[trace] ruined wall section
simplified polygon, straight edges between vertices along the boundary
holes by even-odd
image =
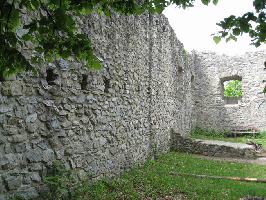
[[[195,52],[195,112],[197,120],[197,126],[203,128],[208,128],[221,130],[226,129],[257,128],[261,130],[266,130],[266,96],[262,92],[266,85],[265,81],[266,77],[266,70],[264,65],[266,52],[259,52],[247,53],[241,56],[232,57],[224,55],[218,55],[214,53],[203,53]],[[223,98],[222,79],[226,77],[231,77],[233,76],[238,76],[242,78],[243,93],[243,97],[239,100],[237,104],[227,104]]]
[[[185,51],[181,42],[177,40],[174,32],[170,26],[167,26],[168,23],[166,18],[162,16],[158,18],[151,15],[150,20],[153,25],[151,30],[152,45],[150,50],[151,54],[150,72],[151,78],[151,139],[154,143],[156,149],[160,152],[166,149],[169,149],[171,141],[170,135],[171,129],[173,129],[180,134],[184,135],[190,132],[192,125],[192,96],[190,78],[192,71],[190,63],[190,57]]]
[[[142,163],[148,158],[158,153],[167,151],[170,147],[170,129],[174,128],[176,132],[183,135],[189,132],[191,128],[191,86],[187,78],[192,74],[189,65],[189,57],[185,55],[182,44],[177,40],[173,31],[165,17],[161,15],[151,16],[147,14],[140,16],[124,16],[112,15],[109,19],[103,16],[91,15],[82,22],[82,28],[91,39],[97,56],[103,61],[103,69],[99,71],[86,70],[82,64],[74,61],[68,62],[61,60],[56,63],[45,64],[41,66],[40,76],[22,74],[13,80],[8,80],[0,83],[0,199],[4,199],[13,194],[17,194],[26,197],[36,197],[42,189],[41,183],[53,161],[60,160],[69,168],[78,170],[81,175],[88,175],[93,179],[118,174],[134,165]],[[25,49],[26,55],[32,52]]]

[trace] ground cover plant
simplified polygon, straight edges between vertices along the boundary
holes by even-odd
[[[250,135],[251,136],[244,136],[232,138],[233,137],[227,137],[224,135],[228,132],[226,131],[219,131],[203,129],[199,128],[195,128],[191,133],[191,138],[196,139],[205,139],[218,140],[231,142],[240,143],[247,143],[251,141],[262,145],[263,148],[266,149],[266,131],[263,131],[258,134],[259,135],[254,136]]]
[[[53,190],[43,198],[47,200],[53,199],[54,200],[60,199],[69,200],[122,200],[143,199],[147,200],[154,199],[170,199],[181,195],[186,199],[208,199],[213,200],[238,199],[245,196],[255,196],[266,197],[266,183],[251,183],[228,180],[217,180],[205,178],[200,178],[181,176],[176,175],[176,173],[185,173],[211,175],[224,176],[252,177],[257,178],[266,178],[266,166],[261,165],[237,163],[232,162],[208,160],[189,154],[183,153],[171,152],[160,156],[155,160],[148,161],[141,167],[137,167],[125,173],[121,176],[115,179],[105,179],[92,184],[89,180],[80,182],[74,181],[73,176],[70,176],[71,171],[60,169],[54,170],[53,173],[46,177],[45,181],[49,188]],[[66,186],[70,187],[68,190]]]

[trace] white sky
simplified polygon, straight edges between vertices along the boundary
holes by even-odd
[[[168,7],[164,12],[165,15],[168,19],[176,34],[178,39],[184,44],[186,50],[190,51],[194,49],[200,51],[214,51],[221,54],[223,53],[231,55],[242,54],[248,51],[254,51],[259,50],[266,49],[266,44],[256,49],[254,46],[248,45],[251,43],[250,38],[246,35],[239,37],[237,42],[231,41],[227,43],[223,40],[218,44],[216,45],[213,40],[211,34],[215,33],[222,29],[216,25],[216,23],[233,14],[234,15],[239,16],[249,11],[253,11],[252,0],[219,0],[218,6],[214,6],[212,3],[207,6],[203,5],[200,0],[196,0],[194,7],[190,8],[184,10],[173,5]]]

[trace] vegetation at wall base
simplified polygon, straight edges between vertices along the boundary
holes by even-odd
[[[175,197],[181,195],[190,200],[213,200],[238,199],[245,196],[255,196],[266,197],[265,183],[251,183],[228,180],[217,180],[205,178],[186,177],[174,175],[176,173],[183,173],[200,174],[214,176],[234,176],[243,177],[266,178],[266,167],[261,165],[237,163],[232,162],[208,160],[189,154],[183,153],[171,152],[160,156],[155,160],[149,160],[141,167],[134,168],[119,177],[112,180],[106,179],[92,184],[88,181],[82,182],[72,182],[72,179],[68,176],[71,171],[66,170],[50,175],[48,179],[53,180],[54,184],[47,183],[49,187],[53,187],[55,196],[44,197],[45,200],[120,200],[155,199],[170,197]],[[65,184],[60,188],[61,180],[74,183],[71,188],[76,188],[70,192],[72,196],[66,195]]]

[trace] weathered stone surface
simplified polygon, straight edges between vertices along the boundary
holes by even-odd
[[[11,143],[20,143],[26,140],[27,140],[27,135],[25,134],[22,134],[18,135],[14,135],[8,138],[8,141]]]
[[[28,115],[26,118],[26,123],[32,123],[36,121],[37,119],[37,113],[33,113],[35,114]]]
[[[11,107],[0,105],[0,113],[5,113],[9,112],[13,110]]]
[[[22,182],[22,177],[18,175],[19,176],[9,176],[4,178],[4,180],[6,183],[9,190],[16,190],[21,186]]]
[[[239,56],[234,56],[220,55],[208,52],[201,53],[196,51],[195,60],[195,78],[194,82],[195,110],[195,114],[197,117],[197,126],[199,127],[219,130],[228,129],[243,129],[266,130],[266,101],[265,96],[262,92],[264,87],[266,86],[263,81],[266,77],[266,71],[264,68],[265,57],[266,51],[260,51],[258,52],[252,52]],[[243,97],[234,104],[229,104],[223,97],[222,80],[231,77],[240,77],[242,80]]]
[[[23,95],[23,82],[21,81],[7,81],[3,83],[2,88],[2,93],[7,96],[19,96]]]
[[[41,161],[47,162],[52,161],[54,157],[54,152],[50,149],[44,150],[37,148],[39,149],[32,149],[27,151],[26,154],[26,158],[27,158],[29,162],[43,162]]]
[[[239,107],[242,111],[242,117],[235,107],[230,108],[224,105],[218,90],[220,71],[222,76],[226,76],[226,70],[231,66],[236,66],[238,62],[233,65],[229,64],[221,68],[226,63],[220,56],[197,53],[191,56],[185,52],[182,44],[177,39],[166,18],[162,15],[120,16],[113,13],[111,18],[93,14],[84,19],[81,29],[88,35],[92,42],[95,54],[102,60],[103,68],[98,71],[90,71],[85,68],[82,63],[61,60],[57,63],[47,63],[40,67],[40,77],[31,76],[27,74],[19,74],[14,81],[1,82],[0,105],[0,175],[6,178],[5,182],[10,186],[4,188],[8,194],[18,194],[35,197],[38,193],[37,189],[41,181],[40,177],[47,175],[47,169],[55,159],[60,160],[69,168],[76,168],[89,174],[96,179],[106,175],[116,175],[136,164],[140,164],[157,152],[167,152],[170,148],[171,144],[174,140],[178,144],[178,136],[170,135],[172,128],[181,135],[187,135],[195,125],[215,128],[229,125],[228,121],[232,120],[230,126],[245,122],[250,110],[255,126],[262,128],[265,124],[265,106],[260,103],[265,97],[257,92],[254,88],[261,85],[260,81],[251,82],[251,78],[246,78],[249,74],[253,78],[258,75],[260,80],[265,77],[265,72],[259,68],[255,74],[251,74],[248,70],[252,66],[259,67],[264,61],[265,53],[258,53],[246,58],[252,65],[242,61],[238,63],[242,66],[250,65],[242,68],[245,73],[245,92],[252,94],[247,96]],[[26,49],[24,53],[28,59],[31,51]],[[47,76],[48,68],[50,73],[54,74],[52,78]],[[235,63],[235,58],[227,58]],[[218,149],[213,145],[209,149]],[[260,113],[257,107],[261,104]],[[231,70],[232,75],[238,73]]]
[[[17,190],[16,195],[21,197],[25,199],[33,199],[38,197],[39,195],[39,194],[36,188],[35,187],[27,186],[23,186],[21,187]]]
[[[18,134],[18,127],[10,125],[3,124],[3,131],[4,135],[13,135]]]
[[[1,176],[0,177],[0,195],[5,193],[6,192],[6,188]],[[0,197],[0,199],[1,199],[1,198]]]

